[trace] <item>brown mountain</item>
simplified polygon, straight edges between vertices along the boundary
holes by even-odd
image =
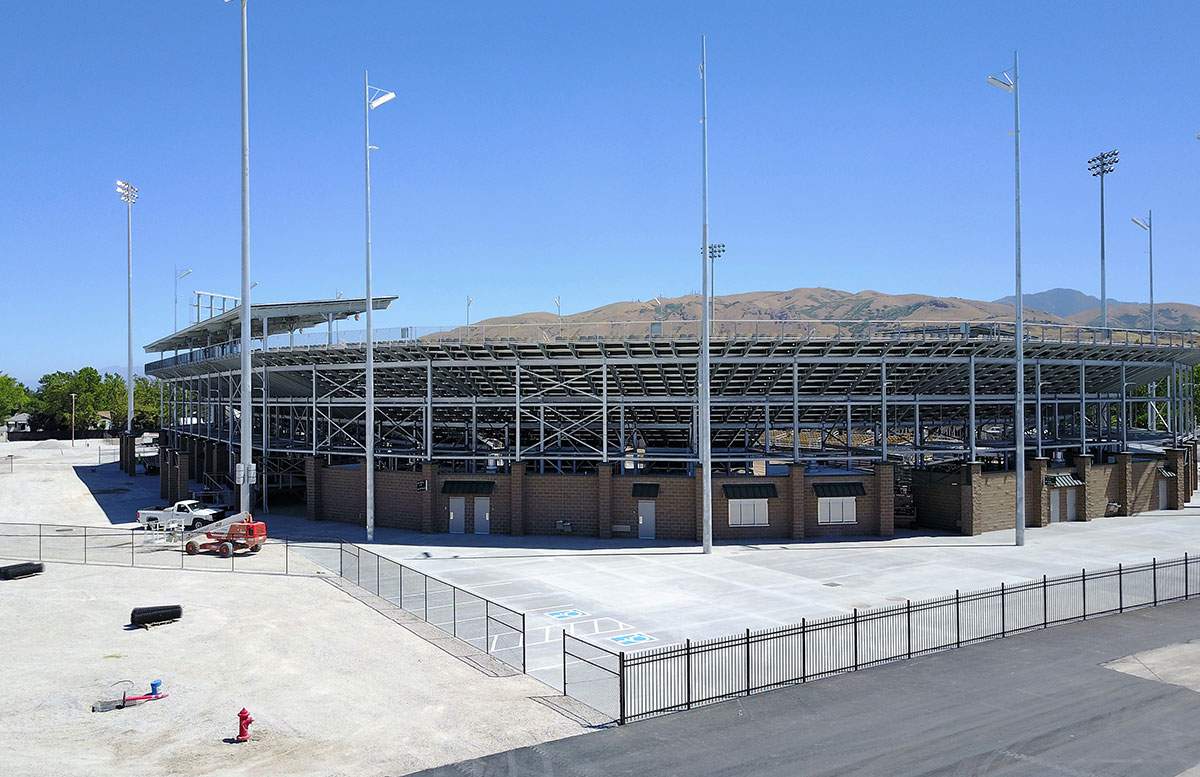
[[[1155,304],[1155,325],[1160,330],[1200,330],[1200,306],[1185,303],[1165,302]],[[1109,326],[1114,328],[1131,329],[1150,329],[1150,309],[1148,304],[1128,304],[1110,305],[1108,309]],[[1088,326],[1099,326],[1101,322],[1101,314],[1098,308],[1070,315],[1069,320],[1074,324]]]

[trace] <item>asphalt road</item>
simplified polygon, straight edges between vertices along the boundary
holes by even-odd
[[[926,775],[963,776],[1174,777],[1200,764],[1200,693],[1178,685],[1115,671],[1102,664],[1137,653],[1200,639],[1200,601],[1193,600],[1030,633],[818,681],[812,683],[421,772],[440,777],[610,777],[638,775],[823,777],[829,775]],[[1174,666],[1176,677],[1196,673],[1192,666]]]

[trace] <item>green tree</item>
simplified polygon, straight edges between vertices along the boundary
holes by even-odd
[[[31,410],[31,396],[27,388],[14,378],[0,371],[0,421],[18,412]]]

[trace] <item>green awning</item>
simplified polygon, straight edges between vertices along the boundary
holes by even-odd
[[[778,494],[775,483],[740,483],[736,484],[722,484],[723,494],[728,499],[750,499],[777,498]]]
[[[442,483],[441,493],[453,495],[489,495],[493,493],[496,484],[492,481],[447,480]]]
[[[846,483],[814,483],[813,487],[817,497],[823,498],[834,497],[849,497],[866,496],[866,491],[864,486],[861,482],[855,481]]]
[[[659,495],[660,484],[654,483],[634,483],[632,487],[632,496],[638,498],[655,498]]]

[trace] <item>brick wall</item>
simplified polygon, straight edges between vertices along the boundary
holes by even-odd
[[[922,527],[953,531],[960,530],[961,511],[960,478],[954,478],[941,483],[931,484],[913,482],[912,492],[916,523]]]
[[[375,520],[377,526],[418,531],[422,530],[423,506],[423,495],[418,489],[418,482],[427,478],[422,472],[406,472],[378,471],[375,475]]]
[[[1111,503],[1117,503],[1121,502],[1120,475],[1120,470],[1117,464],[1110,464],[1098,465],[1093,464],[1090,470],[1090,478],[1087,489],[1088,507],[1087,515],[1091,519],[1108,515],[1117,515],[1119,510],[1109,511],[1107,506]]]
[[[524,479],[524,491],[525,531],[530,534],[556,534],[556,520],[571,521],[572,533],[585,536],[598,536],[599,525],[596,492],[598,478],[593,475],[546,475],[526,472]]]
[[[971,487],[973,507],[969,534],[978,534],[989,531],[1014,528],[1015,514],[1015,472],[972,473]]]
[[[632,496],[633,483],[657,483],[660,491],[655,499],[655,529],[657,538],[696,541],[700,539],[696,530],[696,516],[698,512],[698,504],[696,500],[698,479],[683,475],[652,477],[631,475],[613,477],[611,481],[611,520],[613,526],[629,526],[629,531],[613,531],[612,537],[638,537],[637,503],[639,499]],[[714,506],[714,536],[716,533],[716,511]],[[714,503],[715,499],[716,482],[714,478]]]
[[[1158,489],[1157,482],[1158,478],[1157,469],[1159,462],[1153,461],[1133,461],[1131,465],[1132,481],[1132,504],[1131,515],[1158,509]]]
[[[365,525],[365,472],[361,466],[336,466],[318,468],[319,487],[320,518],[358,525]]]

